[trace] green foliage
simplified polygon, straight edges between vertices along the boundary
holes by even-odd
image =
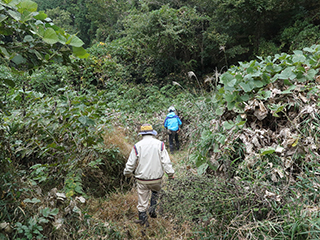
[[[196,167],[199,175],[210,172],[214,175],[203,180],[198,176],[191,180],[183,178],[165,194],[164,204],[166,213],[178,213],[174,216],[180,221],[196,221],[194,237],[199,239],[248,237],[253,236],[257,239],[319,239],[318,220],[319,216],[317,194],[319,181],[316,176],[319,168],[317,150],[318,144],[306,145],[307,141],[316,142],[320,135],[318,130],[319,120],[317,100],[319,96],[317,89],[319,77],[319,45],[305,47],[302,51],[295,50],[292,55],[284,53],[266,57],[258,57],[259,61],[241,62],[220,76],[220,84],[210,98],[205,96],[195,99],[195,107],[191,108],[194,117],[190,148],[191,152],[187,163]],[[290,144],[286,146],[285,141],[276,138],[274,143],[269,140],[264,146],[263,142],[268,133],[258,139],[260,147],[253,149],[247,146],[258,143],[254,133],[268,131],[278,135],[280,130],[292,125],[293,127]],[[313,111],[305,114],[296,128],[293,119],[310,106]],[[270,113],[260,119],[255,110]],[[292,152],[287,155],[283,150],[287,146]],[[191,206],[186,210],[181,204]],[[241,191],[249,191],[252,195]],[[216,213],[217,208],[222,213]],[[219,199],[223,199],[222,206]],[[295,97],[302,95],[301,99]],[[178,185],[183,186],[179,190]]]
[[[93,157],[105,153],[103,146],[103,136],[105,129],[110,123],[110,117],[103,117],[108,110],[101,99],[102,95],[88,99],[84,96],[77,96],[75,92],[69,91],[65,89],[60,89],[61,99],[46,98],[34,92],[26,92],[26,98],[28,102],[25,106],[25,115],[21,115],[19,111],[13,112],[12,116],[6,117],[2,129],[10,129],[4,136],[7,140],[11,150],[15,155],[15,161],[26,166],[32,164],[32,177],[34,181],[49,186],[51,182],[59,181],[63,183],[64,179],[63,175],[67,172],[75,172],[83,167],[88,167],[88,163],[96,158]],[[78,178],[70,178],[76,185],[73,187],[65,182],[67,188],[66,193],[72,190],[77,193],[83,193],[79,189],[81,182]],[[119,157],[116,155],[109,160],[108,155],[101,156],[105,163],[110,161],[110,171],[113,171],[112,163],[111,159]],[[22,101],[19,91],[15,97],[16,101]],[[122,165],[124,163],[117,161],[114,165],[118,170],[118,164]],[[14,124],[9,123],[13,118]],[[110,180],[112,179],[112,174],[109,174]],[[59,171],[54,174],[51,173],[54,171]],[[117,169],[115,174],[118,174]]]
[[[34,170],[31,172],[32,180],[34,181],[38,181],[40,183],[46,181],[48,177],[48,172],[49,168],[48,164],[43,164],[45,165],[40,164],[36,164],[32,166],[29,168]],[[34,184],[36,184],[35,182]]]
[[[78,83],[77,78],[74,77],[76,70],[70,66],[66,66],[57,64],[53,64],[44,68],[37,69],[33,72],[31,76],[24,76],[24,79],[18,83],[18,86],[27,88],[29,90],[35,90],[33,91],[44,93],[48,95],[56,95],[60,93],[57,90],[66,86],[70,86],[70,88],[75,88]]]
[[[208,238],[230,238],[235,232],[233,221],[238,218],[244,225],[255,219],[263,220],[274,214],[274,209],[263,200],[263,196],[262,189],[257,188],[255,193],[250,189],[246,183],[240,183],[233,181],[224,181],[206,176],[186,176],[170,182],[168,187],[162,196],[160,205],[161,211],[175,218],[179,223],[190,222],[195,222],[194,237],[206,236]],[[257,209],[257,211],[250,213],[253,209]]]
[[[17,39],[9,39],[12,35],[8,34],[2,38],[4,49],[14,43],[22,50],[3,55],[8,65],[25,69],[23,58],[36,56],[36,60],[30,61],[30,67],[49,63],[54,59],[58,64],[33,71],[32,75],[11,76],[3,65],[0,72],[4,87],[0,89],[2,95],[0,118],[0,148],[1,176],[0,221],[15,227],[14,232],[8,235],[23,239],[45,238],[49,232],[56,238],[63,232],[61,239],[93,239],[96,235],[123,240],[119,229],[106,227],[94,219],[81,207],[71,205],[79,195],[100,197],[119,187],[124,187],[122,172],[126,156],[113,141],[106,147],[104,135],[109,131],[114,135],[114,125],[122,127],[128,137],[136,136],[135,127],[144,122],[152,122],[160,137],[164,137],[162,125],[167,107],[175,104],[184,123],[181,136],[190,141],[187,164],[197,167],[198,176],[187,176],[170,183],[161,203],[162,209],[180,222],[189,221],[195,223],[194,238],[228,238],[253,236],[263,239],[318,239],[318,211],[310,212],[307,206],[317,206],[318,170],[317,157],[301,147],[308,137],[319,138],[319,116],[315,112],[312,119],[305,118],[299,126],[299,132],[290,146],[300,148],[290,157],[293,163],[288,170],[278,151],[278,146],[263,147],[246,159],[246,147],[239,137],[252,118],[249,113],[246,119],[242,117],[250,100],[266,102],[273,97],[270,85],[282,87],[279,96],[288,97],[303,83],[307,99],[318,95],[318,88],[314,80],[318,73],[320,54],[318,45],[294,51],[292,55],[285,53],[269,56],[284,48],[292,49],[317,40],[319,29],[310,21],[297,21],[293,28],[287,21],[279,21],[293,14],[298,5],[305,8],[302,2],[277,4],[273,1],[248,2],[244,1],[209,1],[161,2],[93,1],[42,1],[54,8],[61,3],[61,9],[52,9],[57,23],[60,17],[72,29],[78,28],[82,34],[91,33],[83,40],[88,44],[95,39],[106,41],[93,44],[88,50],[90,58],[70,60],[78,69],[64,66],[59,62],[68,58],[56,50],[61,50],[59,41],[66,46],[75,46],[73,53],[87,55],[83,48],[76,48],[84,43],[60,30],[40,11],[37,21],[26,13],[22,3],[9,14],[9,5],[5,3],[0,11],[21,19],[13,24],[7,18],[0,21],[24,31]],[[56,187],[68,197],[59,209],[70,209],[65,215],[64,230],[53,232],[52,223],[62,212],[47,207],[36,212],[34,206],[40,203],[42,194],[35,195],[40,187],[45,194]],[[204,92],[204,83],[194,75],[187,79],[184,74],[192,69],[202,74],[212,70],[212,66],[227,66],[240,56],[249,59],[255,53],[263,55],[256,60],[240,63],[222,74],[211,92]],[[285,114],[291,109],[300,112],[299,102],[282,101],[265,104],[270,113],[268,119],[293,120]],[[41,42],[45,42],[44,50],[30,56],[32,45],[39,47]],[[281,34],[277,22],[283,22],[283,32],[278,43],[272,38]],[[225,176],[223,181],[216,177],[206,178],[205,172]],[[68,13],[75,15],[75,22],[69,22]],[[36,27],[36,34],[29,31],[29,26]],[[30,2],[24,6],[36,6]]]
[[[28,220],[26,225],[23,224],[19,222],[16,223],[16,229],[19,236],[24,236],[27,238],[21,237],[23,238],[15,238],[20,240],[27,239],[42,239],[46,237],[40,232],[43,232],[43,226],[42,228],[41,224],[49,223],[49,219],[55,218],[53,217],[58,214],[59,209],[51,209],[47,207],[45,208],[40,210],[40,214],[39,217],[32,217]]]
[[[1,63],[12,68],[13,73],[19,73],[19,71],[29,71],[29,73],[36,68],[43,65],[47,65],[53,62],[64,63],[70,63],[70,56],[72,53],[77,57],[85,59],[88,55],[82,46],[84,42],[76,36],[68,34],[62,29],[53,24],[44,12],[37,12],[37,3],[27,0],[25,1],[1,1],[0,11],[2,16],[0,20],[0,30],[1,34],[0,43]],[[12,87],[16,84],[14,81],[7,76],[0,79],[0,83]],[[1,102],[0,109],[6,112]]]
[[[100,43],[94,45],[88,50],[91,55],[89,58],[79,62],[83,66],[77,73],[80,80],[81,87],[87,89],[93,88],[104,89],[106,88],[107,82],[120,81],[122,82],[130,78],[129,74],[126,70],[125,66],[121,62],[119,63],[114,55],[108,51],[108,48],[105,43],[100,42]]]
[[[0,209],[2,214],[0,219],[2,220],[5,219],[12,220],[14,210],[18,205],[17,199],[19,199],[21,195],[21,191],[18,182],[15,180],[20,176],[11,166],[12,162],[8,157],[4,158],[2,155],[0,162],[2,166],[0,173],[1,177],[0,186],[1,195],[0,202]],[[2,154],[5,154],[5,148],[1,145]]]
[[[166,190],[162,192],[160,203],[160,212],[166,216],[174,217],[178,224],[184,224],[187,222],[194,222],[193,237],[199,239],[232,239],[236,237],[253,236],[258,239],[263,237],[265,239],[317,239],[319,236],[319,213],[317,205],[316,189],[314,187],[319,181],[307,171],[305,176],[300,178],[296,183],[289,187],[281,188],[284,186],[273,187],[265,183],[265,179],[258,178],[254,184],[250,181],[225,180],[208,176],[185,176],[170,182]]]
[[[282,42],[287,44],[287,47],[290,52],[292,52],[295,50],[304,48],[306,46],[310,46],[318,43],[320,36],[320,31],[319,26],[313,25],[311,21],[309,20],[298,20],[291,26],[284,29],[281,35],[281,40]]]
[[[77,57],[87,57],[86,53],[80,55],[77,50],[82,48],[83,43],[77,36],[68,34],[55,25],[51,24],[50,20],[44,12],[36,12],[37,8],[37,3],[30,1],[23,1],[18,4],[10,1],[10,3],[6,3],[2,2],[0,10],[3,16],[1,20],[1,24],[2,42],[1,46],[2,60],[9,63],[14,67],[26,70],[32,69],[36,66],[53,61],[59,61],[57,62],[67,61],[71,50],[67,48],[62,48],[51,46],[58,43],[60,43],[66,47],[70,46]]]
[[[112,86],[116,83],[108,82],[109,86],[116,89],[112,91],[107,92],[105,96],[108,103],[108,107],[112,109],[116,109],[122,112],[128,113],[133,117],[131,118],[135,118],[139,121],[144,121],[153,122],[153,118],[156,117],[174,103],[179,103],[183,95],[176,86],[168,86],[158,87],[154,85],[146,86],[137,86],[130,84],[129,85],[123,84],[117,89],[116,86]],[[164,119],[160,119],[161,123],[162,124]],[[158,123],[159,119],[155,119]]]
[[[69,173],[66,178],[65,181],[65,189],[66,197],[71,197],[76,194],[84,194],[82,186],[81,171],[79,175],[79,173],[77,174]]]
[[[173,72],[185,71],[199,64],[200,60],[194,58],[193,52],[199,51],[202,37],[200,30],[202,23],[208,19],[198,14],[195,8],[190,8],[184,7],[180,9],[175,9],[171,8],[166,4],[158,10],[142,12],[133,12],[122,21],[124,28],[123,34],[125,34],[126,42],[135,53],[130,60],[135,64],[130,68],[133,73],[132,67],[136,68],[136,73],[141,77],[150,82],[154,78],[164,77]]]
[[[7,93],[8,102],[14,101],[16,110],[12,110],[12,114],[7,116],[1,115],[2,122],[0,126],[1,136],[1,181],[1,190],[2,194],[0,202],[1,212],[1,222],[9,223],[11,230],[15,226],[14,230],[5,235],[23,239],[44,239],[52,229],[51,222],[57,212],[46,208],[42,210],[36,216],[33,210],[25,206],[39,204],[41,197],[34,195],[38,188],[47,191],[58,186],[72,202],[75,197],[81,195],[86,195],[104,196],[108,191],[112,191],[115,186],[124,186],[122,172],[126,156],[123,156],[116,145],[104,146],[103,137],[112,127],[114,116],[105,103],[105,91],[93,94],[87,91],[85,95],[65,88],[57,90],[59,94],[49,97],[35,91],[12,90]],[[72,231],[73,236],[91,237],[94,230],[121,240],[120,234],[115,228],[105,229],[101,223],[92,228],[91,223],[85,224],[78,217],[79,213],[73,213],[76,215],[70,217],[70,224],[66,224]],[[15,167],[15,163],[25,170],[17,174]],[[27,213],[24,218],[24,214],[12,214],[21,210]],[[82,233],[77,233],[78,226],[86,230]],[[25,182],[16,181],[23,178]],[[92,218],[87,214],[88,219]]]
[[[19,240],[30,239],[30,240],[35,238],[36,239],[43,239],[44,235],[40,232],[44,230],[43,229],[41,225],[37,225],[43,222],[39,219],[39,222],[36,221],[38,220],[34,218],[30,218],[26,226],[19,222],[16,223],[16,228],[18,233],[21,234],[27,238],[16,238]]]
[[[97,41],[104,41],[108,38],[114,38],[117,30],[122,27],[117,23],[118,19],[121,19],[126,12],[134,4],[129,1],[120,1],[84,0],[78,1],[72,0],[62,1],[44,0],[46,1],[34,0],[39,4],[39,8],[47,13],[53,20],[53,22],[59,26],[63,27],[71,33],[78,32],[78,36],[85,42],[86,46],[90,46]]]
[[[60,7],[56,7],[56,8],[46,10],[46,15],[47,13],[48,17],[52,19],[52,20],[55,24],[56,25],[62,28],[67,32],[71,34],[76,34],[77,31],[76,30],[73,26],[72,24],[73,22],[71,13],[66,10],[60,9]]]
[[[314,88],[317,88],[316,77],[318,80],[319,56],[319,44],[304,48],[303,51],[294,51],[294,54],[290,55],[284,53],[266,57],[259,57],[259,61],[252,61],[248,63],[240,62],[238,66],[234,66],[220,76],[220,85],[210,99],[201,103],[205,106],[200,111],[196,108],[192,108],[196,115],[201,113],[200,117],[193,122],[196,129],[191,136],[193,150],[189,158],[190,162],[196,166],[199,174],[208,172],[224,175],[227,179],[236,177],[245,180],[255,182],[259,180],[264,180],[272,185],[278,185],[285,184],[288,179],[289,165],[295,171],[294,176],[298,175],[303,167],[303,159],[317,159],[316,155],[311,156],[308,148],[302,146],[306,139],[319,139],[319,133],[317,129],[319,118],[317,113],[311,116],[311,120],[306,117],[297,130],[297,134],[293,134],[289,147],[300,149],[285,159],[282,154],[285,143],[281,138],[274,143],[268,143],[252,151],[249,144],[256,144],[255,133],[261,130],[251,130],[252,122],[259,121],[263,131],[275,131],[282,128],[274,118],[278,118],[280,123],[282,118],[286,122],[293,123],[288,115],[292,116],[292,112],[298,112],[307,101],[292,103],[281,100],[301,91],[296,89],[298,84],[304,84],[302,90],[309,99],[314,93],[318,97]],[[265,118],[257,120],[255,109],[259,109],[260,113],[270,112]],[[275,101],[272,92],[272,86],[276,86],[280,101]],[[259,139],[258,145],[263,142],[264,136]],[[254,107],[252,113],[250,107]],[[251,131],[252,134],[245,135]],[[314,145],[313,149],[318,148]],[[317,108],[315,104],[311,105]]]
[[[281,46],[277,46],[277,44],[272,41],[268,41],[264,39],[261,39],[259,46],[259,50],[258,48],[256,55],[262,57],[266,58],[265,57],[273,55],[278,54],[281,52]],[[303,45],[306,46],[308,45]],[[310,45],[312,45],[311,43]]]
[[[103,43],[107,39],[113,40],[117,38],[118,32],[121,31],[122,27],[121,21],[133,6],[135,1],[128,1],[122,0],[118,1],[104,0],[96,0],[91,2],[91,3],[86,5],[88,12],[87,17],[91,24],[91,31],[93,36],[91,39],[91,43],[102,41]]]
[[[78,32],[81,39],[89,46],[95,45],[98,40],[117,47],[117,51],[111,53],[112,58],[119,57],[117,63],[126,67],[126,76],[132,76],[127,80],[139,83],[146,81],[150,82],[155,80],[168,82],[166,78],[172,73],[177,74],[193,70],[201,77],[213,71],[213,66],[220,68],[228,66],[244,60],[249,61],[258,55],[264,57],[284,51],[292,51],[309,45],[316,44],[319,37],[318,20],[319,5],[316,0],[307,1],[287,1],[280,4],[276,1],[267,0],[259,1],[240,1],[236,0],[224,1],[199,1],[195,0],[181,1],[171,1],[163,0],[155,2],[147,0],[141,1],[133,1],[85,0],[77,1],[47,0],[41,1],[37,0],[40,9],[47,12],[52,17],[55,24],[65,28],[71,33]]]
[[[304,51],[295,50],[293,55],[289,55],[284,53],[275,55],[274,57],[269,56],[264,59],[259,56],[260,62],[255,60],[248,62],[240,62],[238,67],[234,66],[221,76],[220,83],[224,86],[219,89],[216,99],[220,99],[221,105],[225,103],[227,109],[240,113],[244,112],[245,105],[242,103],[254,98],[263,99],[267,99],[271,96],[268,91],[264,89],[268,84],[283,80],[286,85],[291,86],[296,82],[300,82],[312,81],[317,73],[316,69],[319,67],[318,61],[320,58],[320,45],[314,45],[309,48],[304,48]],[[288,94],[294,87],[290,88],[281,94]],[[311,67],[306,72],[305,66]]]

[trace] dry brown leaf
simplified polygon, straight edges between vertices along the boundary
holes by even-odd
[[[278,179],[276,173],[272,172],[271,175],[271,180],[274,182],[278,182]]]
[[[275,199],[276,201],[280,201],[281,200],[280,196],[275,194],[275,193],[270,192],[266,190],[265,193],[264,197],[267,198],[271,199]]]
[[[244,162],[246,167],[249,168],[253,167],[256,163],[258,161],[259,157],[257,154],[253,153],[250,153],[252,154],[246,156]]]
[[[274,88],[273,90],[272,88],[271,94],[272,92],[271,97],[272,98],[274,98],[277,94],[281,94],[281,90]]]
[[[273,171],[278,174],[280,178],[283,178],[284,176],[283,170],[276,168],[274,168]]]
[[[263,104],[262,104],[264,108],[264,110],[261,106],[259,109],[255,109],[254,113],[254,117],[255,115],[260,121],[262,120],[267,116],[268,112],[265,108]]]
[[[295,142],[297,138],[296,138],[292,136],[288,139],[287,140],[285,145],[288,146],[292,146]]]
[[[280,153],[282,153],[284,150],[284,148],[278,145],[279,146],[276,146],[275,152]]]
[[[242,114],[240,115],[242,119],[246,119],[247,118],[247,114]]]
[[[298,95],[303,102],[306,103],[309,101],[307,98],[300,93],[298,94],[300,95]]]
[[[285,168],[290,168],[293,164],[294,161],[290,158],[285,158],[284,160],[284,164]]]
[[[250,101],[247,103],[243,103],[246,105],[244,109],[245,113],[246,112],[250,110],[255,110],[255,108],[259,106],[259,101],[256,99]]]
[[[257,137],[258,136],[255,136],[251,139],[253,140],[251,140],[255,147],[260,148],[261,148],[261,145]]]

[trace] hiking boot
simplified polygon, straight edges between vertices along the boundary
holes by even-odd
[[[147,218],[148,218],[146,212],[139,212],[139,220],[135,221],[135,223],[138,223],[143,226],[144,224],[147,228],[149,225]]]
[[[173,154],[174,152],[174,147],[173,146],[169,146],[170,148],[170,153]]]
[[[150,207],[148,211],[149,211],[149,216],[152,218],[157,218],[156,209],[157,202],[158,196],[158,192],[154,191],[152,191],[152,193],[150,203]]]
[[[149,210],[149,216],[152,218],[157,218],[157,214],[156,214],[155,210]]]

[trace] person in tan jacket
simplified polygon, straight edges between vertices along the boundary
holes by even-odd
[[[155,138],[157,134],[150,124],[143,124],[140,129],[139,135],[142,135],[142,139],[134,145],[128,159],[123,173],[127,177],[134,175],[137,184],[138,200],[137,208],[139,212],[139,223],[142,225],[148,225],[147,216],[147,209],[151,218],[157,218],[156,211],[156,207],[157,201],[161,187],[163,176],[165,172],[169,178],[173,178],[174,172],[168,153],[163,142]],[[150,193],[151,191],[150,207],[148,211]]]

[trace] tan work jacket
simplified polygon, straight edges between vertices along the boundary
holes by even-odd
[[[124,175],[128,177],[134,174],[135,178],[139,181],[145,184],[151,183],[155,183],[156,181],[160,181],[164,174],[164,172],[168,174],[169,177],[172,177],[174,173],[168,152],[165,148],[164,143],[158,140],[151,135],[144,135],[142,140],[135,144],[130,154],[124,170]]]

